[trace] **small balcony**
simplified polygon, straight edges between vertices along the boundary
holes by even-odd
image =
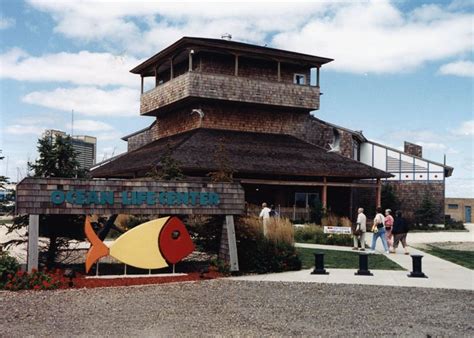
[[[274,106],[311,110],[319,109],[319,98],[320,92],[318,86],[300,85],[268,81],[250,78],[192,71],[185,73],[146,92],[141,95],[140,115],[157,115],[160,110],[184,99],[191,98],[211,99]]]

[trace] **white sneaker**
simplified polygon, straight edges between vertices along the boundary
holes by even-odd
[[[385,254],[389,254],[390,252],[389,251],[385,251]]]

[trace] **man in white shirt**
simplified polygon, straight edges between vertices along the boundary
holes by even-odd
[[[270,218],[270,213],[271,209],[266,206],[268,205],[264,202],[263,204],[262,202],[262,209],[259,216],[263,221],[263,228],[264,236],[266,236],[267,232],[267,225]]]
[[[367,219],[366,216],[363,212],[364,212],[364,208],[358,208],[358,215],[356,223],[356,231],[360,230],[360,235],[355,235],[353,236],[354,244],[353,250],[357,250],[359,242],[360,240],[360,251],[365,251],[365,244],[366,222]]]

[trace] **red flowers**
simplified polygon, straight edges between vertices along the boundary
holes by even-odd
[[[33,269],[31,273],[21,271],[17,271],[14,275],[9,274],[7,277],[7,281],[4,286],[4,289],[13,291],[30,289],[37,290],[47,290],[56,289],[66,284],[62,274],[61,270],[57,269],[54,273],[52,272],[48,272],[45,268],[45,270],[40,271]]]

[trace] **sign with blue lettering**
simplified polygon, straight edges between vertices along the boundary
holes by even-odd
[[[118,202],[124,205],[140,205],[145,204],[151,206],[158,204],[165,206],[179,205],[194,206],[219,205],[220,201],[219,194],[215,192],[198,192],[194,191],[186,192],[162,191],[161,192],[145,191],[124,191],[119,194],[120,198]],[[116,202],[114,197],[116,193],[113,191],[96,191],[76,190],[68,191],[56,190],[51,192],[50,198],[53,204],[58,205],[65,203],[76,205],[114,205]]]
[[[17,185],[17,214],[106,214],[179,215],[191,214],[232,215],[243,214],[245,205],[244,191],[239,183],[216,183],[195,180],[191,181],[159,182],[148,179],[134,180],[114,180],[42,178],[26,178]]]

